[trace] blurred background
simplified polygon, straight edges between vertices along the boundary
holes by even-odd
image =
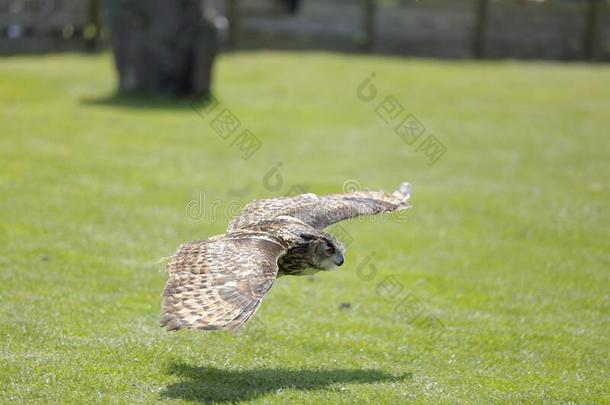
[[[610,3],[606,0],[458,0],[402,1],[380,0],[342,0],[330,2],[319,0],[255,0],[251,1],[211,0],[204,3],[202,12],[218,31],[222,49],[316,49],[449,58],[522,58],[568,60],[608,60],[610,56]],[[2,33],[0,52],[4,54],[98,49],[107,45],[110,37],[109,23],[102,0],[3,0],[0,4],[0,26]],[[124,12],[133,14],[138,1],[108,1],[125,7]],[[151,13],[163,11],[149,2]]]
[[[605,0],[254,1],[143,0],[0,0],[0,388],[0,403],[241,403],[609,403],[610,331],[610,183],[610,2]],[[276,282],[255,316],[239,333],[185,331],[169,335],[158,327],[160,295],[166,279],[163,262],[182,243],[223,233],[230,219],[250,200],[311,192],[318,194],[346,192],[366,188],[393,191],[403,180],[412,183],[412,209],[400,214],[345,222],[329,230],[348,244],[345,264],[337,271],[309,277],[284,277]]]
[[[132,0],[56,0],[4,0],[0,5],[0,55],[63,51],[98,51],[113,43],[121,91],[149,91],[175,95],[209,93],[213,60],[218,50],[261,49],[319,50],[443,58],[514,58],[595,61],[610,59],[610,3],[606,0],[511,0],[405,1],[345,0],[330,2],[311,0],[260,0],[245,2],[230,0],[189,1],[178,4]]]

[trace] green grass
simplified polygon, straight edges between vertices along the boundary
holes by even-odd
[[[239,150],[210,130],[210,117],[201,118],[184,102],[111,98],[115,80],[110,55],[19,57],[0,61],[0,402],[99,403],[203,402],[504,403],[609,403],[609,289],[610,67],[601,65],[494,62],[450,62],[309,53],[260,53],[223,54],[216,65],[215,94],[262,142],[262,147],[248,160],[241,159]],[[346,179],[355,179],[365,187],[391,190],[404,179],[413,183],[413,209],[404,216],[342,224],[354,239],[341,270],[311,277],[278,279],[254,320],[239,333],[185,331],[169,335],[157,326],[161,292],[166,278],[158,259],[172,254],[179,243],[222,233],[236,202],[287,193],[294,184],[319,194],[339,191]],[[429,166],[423,153],[404,143],[375,113],[376,103],[391,94],[448,148],[438,163]],[[406,318],[395,309],[399,301],[379,294],[379,285],[391,275],[418,304],[421,316]],[[356,86],[374,70],[378,97],[376,102],[364,103],[356,97]],[[198,221],[186,215],[185,206],[205,192],[207,210]],[[280,161],[281,182],[275,191],[262,178]],[[441,324],[424,325],[427,316]],[[375,251],[370,268],[363,262]]]

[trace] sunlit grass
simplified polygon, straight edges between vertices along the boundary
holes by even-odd
[[[110,55],[25,57],[0,60],[0,359],[0,402],[64,402],[147,403],[166,400],[300,402],[460,402],[464,403],[543,402],[607,403],[610,336],[608,324],[609,248],[610,69],[606,66],[505,62],[471,63],[305,53],[235,53],[221,57],[216,67],[217,112],[227,107],[263,144],[251,158],[244,161],[238,148],[217,135],[210,126],[213,115],[201,117],[186,102],[112,97],[114,79]],[[339,192],[349,178],[365,187],[391,190],[405,179],[413,184],[413,209],[405,216],[341,224],[353,239],[342,269],[312,278],[280,278],[250,325],[238,334],[190,332],[167,334],[157,326],[161,290],[166,279],[158,260],[171,254],[180,243],[221,233],[230,219],[225,213],[252,199],[289,193],[293,187],[317,193]],[[412,113],[448,150],[432,167],[416,145],[408,146],[375,112],[384,97],[393,95],[404,109],[400,118]],[[377,98],[369,103],[358,100],[356,87],[373,72]],[[192,201],[201,201],[202,209],[189,217],[186,207]],[[383,293],[390,284],[400,291],[395,298]],[[409,296],[408,318],[399,303]]]

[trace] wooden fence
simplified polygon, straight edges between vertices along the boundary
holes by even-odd
[[[225,17],[228,22],[225,38],[226,43],[237,48],[284,48],[327,49],[437,57],[524,58],[578,60],[610,60],[610,0],[402,0],[398,1],[370,0],[302,0],[298,11],[294,14],[289,13],[282,0],[212,0],[212,5],[218,14]]]
[[[0,0],[0,54],[32,53],[67,50],[74,50],[78,51],[97,48],[104,31],[101,23],[100,0]]]
[[[575,60],[610,60],[610,0],[312,0],[292,2],[280,0],[206,0],[206,13],[220,30],[223,46],[227,48],[316,49],[437,57],[468,58],[525,58]],[[70,50],[97,49],[109,31],[104,28],[100,0],[0,0],[0,54]],[[291,11],[289,3],[299,6]]]

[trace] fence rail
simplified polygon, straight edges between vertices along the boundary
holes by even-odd
[[[610,60],[610,0],[345,0],[303,0],[299,1],[271,0],[206,0],[206,13],[219,29],[224,48],[322,49],[421,56],[464,58],[525,58],[575,60]],[[100,0],[0,0],[0,54],[52,51],[97,49],[109,31],[104,28]]]
[[[297,13],[288,13],[283,1],[273,0],[213,0],[212,6],[229,20],[229,29],[226,33],[226,43],[238,48],[299,48],[330,49],[438,57],[479,58],[525,58],[579,60],[610,60],[610,0],[429,0],[425,1],[407,0],[396,1],[370,0],[303,0]],[[226,3],[231,3],[231,13],[223,13],[227,8]]]
[[[100,0],[0,0],[0,54],[48,52],[48,51],[96,49],[103,32],[103,28],[101,23]]]

